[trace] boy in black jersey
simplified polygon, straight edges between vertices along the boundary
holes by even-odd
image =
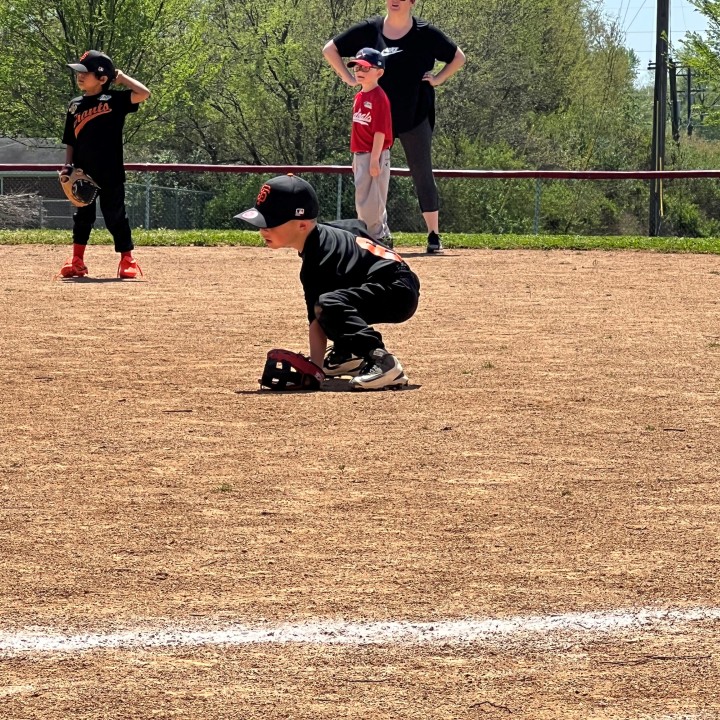
[[[98,196],[105,223],[114,240],[115,251],[121,254],[118,270],[118,278],[134,278],[143,273],[132,255],[133,243],[125,206],[125,180],[122,133],[126,115],[137,111],[139,105],[150,96],[150,91],[141,83],[116,69],[108,56],[95,49],[83,54],[77,63],[67,65],[76,72],[76,81],[83,94],[70,102],[67,112],[63,140],[66,147],[66,163],[60,174],[71,174],[73,166],[83,169],[100,187]],[[96,217],[96,203],[88,205],[77,209],[73,216],[73,255],[59,271],[62,277],[83,277],[89,273],[83,258]],[[127,90],[109,90],[111,82],[124,86]]]
[[[408,380],[399,361],[385,349],[381,334],[372,327],[371,323],[399,323],[408,320],[417,310],[420,283],[417,277],[397,253],[349,230],[317,223],[319,208],[317,195],[309,183],[293,175],[277,176],[265,183],[260,190],[255,206],[234,217],[255,225],[269,248],[294,248],[302,260],[300,279],[304,290],[309,326],[310,357],[330,376],[354,375],[349,383],[353,389],[379,390],[407,385]],[[328,339],[334,343],[326,355]]]

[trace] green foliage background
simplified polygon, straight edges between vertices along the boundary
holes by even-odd
[[[371,0],[0,0],[0,43],[17,51],[0,53],[0,136],[60,138],[67,101],[77,93],[67,64],[89,47],[110,53],[118,67],[147,84],[154,94],[141,113],[128,119],[126,159],[140,161],[271,164],[349,164],[348,143],[352,89],[341,83],[323,60],[321,50],[327,40],[357,20],[384,12],[385,2]],[[636,61],[616,27],[600,13],[600,3],[589,0],[417,0],[416,14],[435,23],[464,49],[468,65],[439,89],[434,163],[438,167],[485,168],[645,169],[649,166],[652,98],[647,89],[635,87]],[[647,189],[643,183],[548,183],[542,187],[543,232],[607,234],[642,231],[646,223]],[[531,232],[535,185],[529,181],[451,182],[441,182],[443,227],[449,231]],[[688,181],[666,184],[666,233],[702,236],[717,233],[720,196],[714,182]],[[215,198],[205,210],[210,227],[232,227],[232,212],[252,199],[257,180],[200,175],[169,178],[170,182],[213,192]],[[717,0],[691,0],[708,17],[711,30],[706,41],[697,37],[673,52],[692,67],[709,91],[717,85],[720,50],[720,8]],[[714,135],[715,110],[703,107],[703,127],[668,150],[667,168],[717,167],[720,154]],[[391,191],[391,208],[420,220],[410,183],[397,181]],[[393,150],[393,165],[406,164],[399,143]],[[352,193],[343,198],[343,209],[352,214]]]

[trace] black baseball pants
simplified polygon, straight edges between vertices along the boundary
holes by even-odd
[[[131,236],[131,231],[125,205],[125,188],[124,183],[110,185],[104,184],[98,192],[98,198],[106,226],[113,238],[116,252],[121,253],[133,250],[134,246]],[[73,217],[73,243],[87,245],[94,224],[96,220],[96,201],[87,206],[78,208]]]
[[[343,289],[321,294],[315,307],[315,315],[322,329],[338,351],[350,353],[362,358],[368,358],[374,349],[384,348],[382,335],[371,326],[376,323],[401,323],[413,316],[418,306],[420,283],[416,275],[405,266],[379,281],[368,282],[358,287]]]

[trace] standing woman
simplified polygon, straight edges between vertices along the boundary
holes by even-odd
[[[443,249],[439,233],[439,201],[437,188],[432,170],[431,144],[435,118],[435,89],[460,69],[465,62],[465,56],[461,49],[435,26],[413,16],[413,10],[416,0],[386,0],[387,14],[383,17],[373,17],[354,25],[328,42],[323,49],[323,55],[340,78],[351,87],[357,84],[356,78],[345,65],[343,58],[352,57],[363,47],[372,47],[382,52],[386,62],[385,72],[379,83],[390,99],[394,135],[402,144],[413,180],[419,203],[428,230],[427,253],[437,253]],[[432,71],[437,60],[446,64],[436,75]]]

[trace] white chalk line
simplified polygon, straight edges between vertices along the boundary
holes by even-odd
[[[0,631],[0,658],[32,653],[73,653],[101,649],[142,649],[208,646],[237,646],[271,644],[354,645],[421,644],[472,644],[497,645],[513,641],[529,641],[569,635],[591,639],[599,635],[644,630],[666,629],[694,622],[720,622],[720,608],[697,607],[681,609],[641,609],[488,619],[445,620],[428,622],[400,621],[359,622],[319,620],[293,624],[286,623],[256,627],[240,624],[227,625],[221,628],[166,626],[155,629],[131,629],[109,633],[62,634],[47,628],[37,628],[15,632]]]
[[[31,685],[18,685],[12,686],[0,687],[0,698],[7,697],[13,695],[27,694],[35,691],[35,687]]]

